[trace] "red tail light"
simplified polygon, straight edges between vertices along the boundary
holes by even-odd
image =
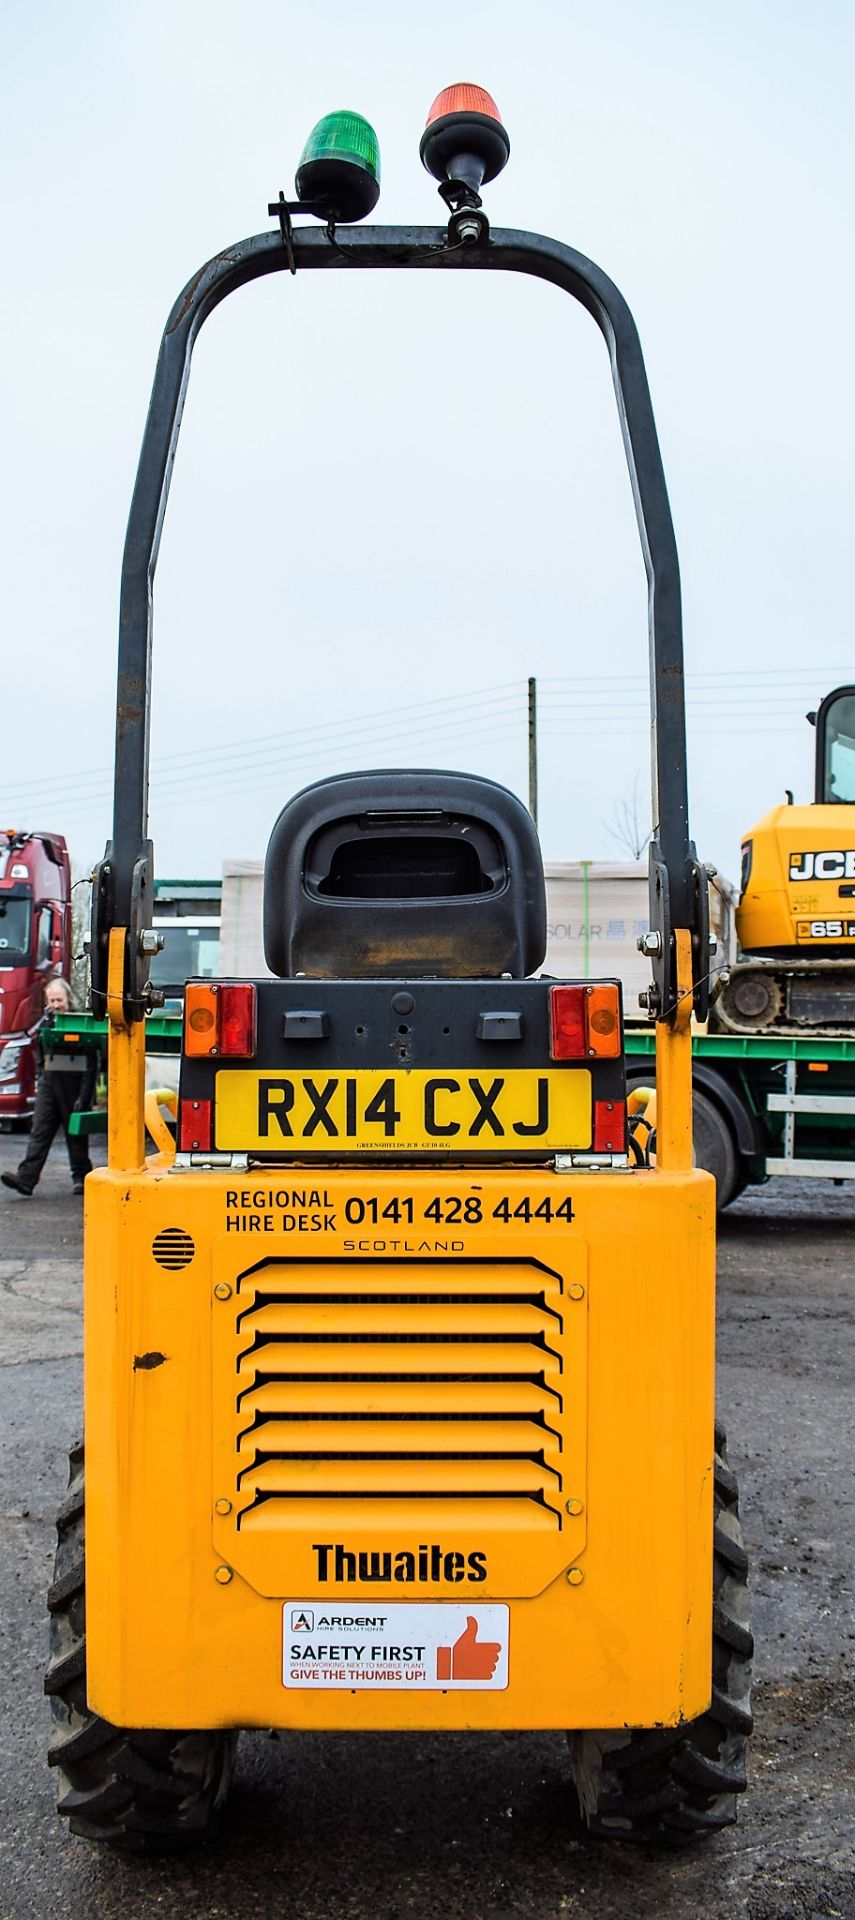
[[[550,1005],[551,1027],[550,1052],[553,1059],[581,1059],[587,1057],[587,1039],[585,1009],[585,988],[581,986],[563,986],[550,989]]]
[[[219,1022],[219,1051],[222,1056],[237,1057],[250,1057],[255,1051],[256,990],[252,984],[221,985],[219,1000],[220,1005]]]

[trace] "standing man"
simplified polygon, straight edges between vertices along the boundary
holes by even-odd
[[[95,1078],[95,1060],[85,1072],[72,1072],[53,1066],[53,1056],[40,1046],[41,1061],[31,1133],[27,1153],[15,1172],[4,1172],[0,1177],[4,1185],[24,1197],[30,1197],[37,1184],[56,1133],[62,1127],[65,1135],[71,1169],[73,1193],[83,1195],[85,1178],[91,1167],[86,1136],[69,1134],[69,1123],[72,1112],[86,1110],[92,1103]],[[54,977],[47,982],[45,993],[45,1012],[48,1019],[55,1014],[72,1011],[71,991],[65,979]]]

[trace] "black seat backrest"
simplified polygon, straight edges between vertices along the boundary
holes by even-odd
[[[279,977],[357,978],[362,977],[526,977],[542,964],[546,942],[545,890],[539,841],[530,814],[514,794],[495,783],[466,774],[397,770],[348,774],[314,784],[296,795],[281,812],[269,840],[264,877],[264,946],[267,965]]]

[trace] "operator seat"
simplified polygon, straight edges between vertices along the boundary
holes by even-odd
[[[313,784],[295,795],[281,811],[270,837],[264,871],[264,944],[266,963],[277,977],[353,978],[524,978],[542,965],[546,945],[546,905],[542,859],[536,829],[527,808],[509,790],[484,778],[452,772],[385,770],[347,774]]]

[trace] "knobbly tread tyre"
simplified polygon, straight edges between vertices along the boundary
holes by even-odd
[[[50,1612],[50,1657],[44,1688],[50,1698],[54,1725],[47,1759],[60,1773],[58,1809],[75,1835],[136,1853],[179,1851],[202,1842],[214,1831],[228,1789],[238,1735],[217,1731],[185,1732],[118,1729],[88,1709],[86,1696],[84,1458],[82,1444],[70,1450],[68,1491],[58,1511],[55,1578],[47,1599]]]
[[[742,1543],[736,1477],[728,1465],[724,1430],[717,1422],[715,1434],[712,1699],[709,1709],[695,1720],[677,1727],[620,1734],[571,1734],[571,1762],[582,1815],[595,1836],[675,1846],[735,1823],[737,1795],[745,1790],[747,1742],[751,1731],[750,1689],[753,1640],[749,1627],[748,1560]]]

